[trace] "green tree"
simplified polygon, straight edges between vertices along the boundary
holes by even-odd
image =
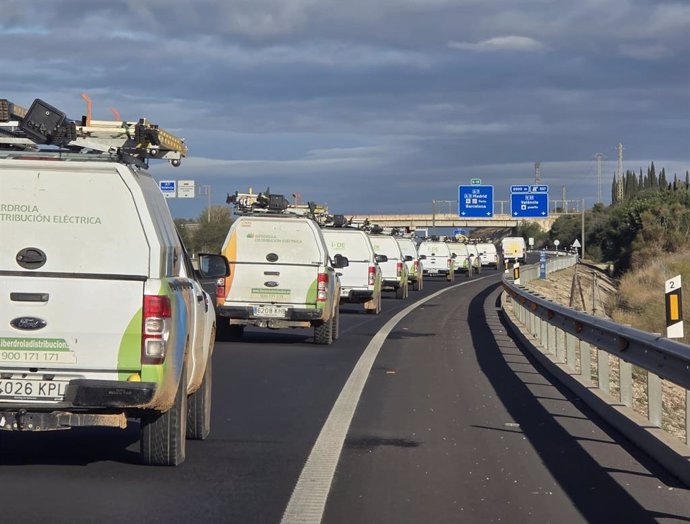
[[[233,219],[232,218],[230,208],[225,205],[216,205],[205,209],[199,216],[197,220],[199,225],[194,237],[194,252],[219,253],[222,247]]]
[[[534,238],[534,247],[538,249],[544,246],[545,242],[548,237],[548,233],[542,230],[537,223],[522,221],[518,228],[518,235],[524,238],[526,244],[528,245],[529,238]]]

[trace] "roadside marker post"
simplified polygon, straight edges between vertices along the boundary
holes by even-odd
[[[682,298],[681,275],[678,275],[670,279],[665,282],[665,299],[666,321],[666,338],[684,338],[684,330],[682,312]]]
[[[513,278],[514,284],[519,285],[520,285],[520,269],[519,262],[516,262],[513,267]]]

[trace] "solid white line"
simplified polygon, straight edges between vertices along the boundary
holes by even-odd
[[[332,409],[315,443],[297,482],[282,518],[282,524],[304,523],[319,524],[322,519],[327,499],[345,439],[362,392],[375,360],[384,342],[397,323],[419,306],[436,297],[458,287],[494,276],[489,275],[450,286],[419,300],[397,313],[378,331],[367,346],[350,375]]]

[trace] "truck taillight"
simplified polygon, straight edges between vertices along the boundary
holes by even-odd
[[[402,273],[402,267],[403,263],[400,261],[397,262],[396,271],[397,277],[401,277]]]
[[[419,269],[419,262],[418,260],[414,260],[413,265],[415,271],[416,273]]]
[[[376,271],[376,267],[374,266],[369,266],[368,271],[368,285],[371,286],[375,284]]]
[[[324,302],[327,300],[329,277],[327,273],[319,273],[317,280],[317,302]]]
[[[141,358],[142,364],[163,364],[166,354],[166,344],[168,339],[171,314],[171,305],[169,297],[158,295],[144,295],[142,326],[142,341]]]
[[[216,282],[216,301],[217,305],[223,305],[225,301],[226,295],[225,278],[218,278]]]

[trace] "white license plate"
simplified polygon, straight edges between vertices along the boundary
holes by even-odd
[[[62,400],[68,383],[63,381],[49,381],[37,380],[15,379],[4,379],[0,381],[0,399],[27,400],[39,399],[46,400]]]
[[[285,318],[287,314],[287,308],[278,306],[254,306],[254,316],[276,318]]]
[[[437,274],[438,272],[438,270],[434,268],[430,268],[428,271],[429,274]]]

